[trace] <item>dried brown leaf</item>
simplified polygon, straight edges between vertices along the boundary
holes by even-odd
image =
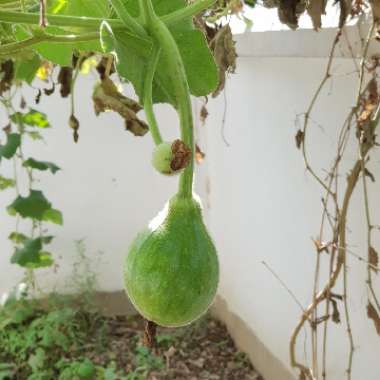
[[[135,101],[127,97],[120,93],[115,85],[110,78],[107,77],[96,86],[92,95],[96,116],[103,112],[110,110],[117,112],[125,121],[126,129],[136,136],[142,136],[146,134],[149,129],[148,125],[137,117],[137,113],[142,109],[141,105]]]
[[[294,29],[298,29],[298,21],[301,14],[305,12],[306,6],[306,0],[279,0],[278,11],[279,20],[284,24],[286,24],[289,28]]]
[[[332,321],[335,323],[339,324],[341,322],[340,315],[338,307],[337,301],[331,298],[330,297],[330,302],[331,300],[333,310],[332,315]]]
[[[322,14],[325,14],[326,1],[324,0],[310,0],[307,9],[307,11],[311,19],[315,30],[319,30],[322,26]]]
[[[375,182],[375,177],[366,167],[364,171],[365,176],[367,176],[372,180],[370,181]]]
[[[59,72],[57,80],[61,87],[60,88],[60,93],[63,98],[65,98],[69,96],[71,92],[71,86],[72,82],[73,70],[71,67],[61,67],[60,71]]]
[[[296,145],[299,150],[300,149],[304,141],[304,132],[302,130],[298,130],[296,136],[295,135]]]
[[[209,114],[208,110],[207,109],[206,105],[203,105],[200,112],[200,119],[202,124],[204,124]]]
[[[228,24],[218,30],[218,31],[213,39],[210,43],[210,47],[213,52],[215,60],[219,70],[219,84],[217,88],[212,95],[214,98],[218,96],[224,88],[226,79],[226,73],[231,73],[235,72],[236,66],[236,60],[237,56],[235,46],[235,42],[233,39],[232,33],[229,25]]]
[[[373,305],[369,302],[367,306],[367,317],[373,321],[378,335],[380,335],[380,318],[377,311],[376,310]]]
[[[379,270],[375,268],[378,268],[379,261],[379,257],[377,252],[372,246],[369,248],[368,257],[368,261],[370,265],[371,263],[371,269],[375,272],[377,273],[378,271]]]

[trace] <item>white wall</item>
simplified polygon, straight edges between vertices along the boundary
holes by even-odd
[[[288,342],[292,331],[301,316],[301,311],[289,295],[262,263],[263,260],[277,273],[305,307],[311,299],[315,259],[315,249],[311,239],[319,234],[322,191],[305,171],[301,152],[295,148],[296,116],[307,109],[313,94],[323,77],[327,62],[326,58],[314,58],[310,49],[317,34],[302,31],[300,35],[287,33],[269,33],[240,36],[238,48],[240,55],[236,75],[232,75],[227,84],[226,101],[222,96],[209,107],[210,116],[206,125],[208,144],[208,158],[210,178],[209,221],[212,234],[216,239],[221,260],[221,282],[219,291],[231,310],[245,320],[262,342],[288,366],[289,360]],[[309,156],[320,174],[331,165],[338,131],[356,97],[356,82],[353,59],[339,59],[335,61],[333,69],[334,77],[323,93],[321,100],[312,115],[308,140]],[[375,380],[380,378],[380,366],[377,359],[380,346],[380,340],[371,321],[366,316],[365,265],[349,256],[349,302],[356,348],[352,380]],[[345,332],[346,327],[343,323],[329,330],[329,378],[336,380],[345,379],[348,343]],[[350,249],[366,258],[365,239],[365,223],[361,190],[355,194],[349,217],[348,242]],[[315,52],[317,57],[325,57],[335,32],[327,31],[318,35],[321,39]],[[374,223],[379,223],[378,201],[379,187],[378,183],[371,187]],[[341,172],[343,182],[347,171],[357,157],[356,147],[352,146],[347,150],[350,161]],[[280,57],[278,51],[285,53],[288,48],[296,56],[307,54],[307,58]],[[379,154],[371,159],[373,173],[379,174]],[[224,131],[227,147],[222,137],[223,111],[226,103],[227,118]],[[302,360],[304,336],[300,334],[298,354]],[[343,309],[340,304],[342,321],[344,321]]]
[[[315,256],[311,238],[317,236],[321,209],[319,188],[305,172],[301,154],[295,147],[296,115],[304,112],[325,68],[327,54],[334,32],[327,31],[317,35],[308,30],[295,33],[287,32],[243,35],[238,38],[239,59],[237,72],[227,83],[225,136],[229,146],[222,139],[222,121],[225,102],[223,95],[208,104],[210,115],[205,126],[198,125],[199,142],[207,155],[205,163],[199,169],[197,187],[204,200],[207,221],[218,248],[221,262],[221,279],[219,293],[227,302],[231,311],[239,315],[276,357],[288,366],[288,340],[301,312],[286,292],[262,264],[263,259],[269,264],[306,307],[310,299]],[[42,286],[62,288],[67,282],[75,259],[74,240],[85,238],[88,254],[99,259],[97,269],[100,289],[110,291],[122,288],[121,273],[122,262],[128,246],[135,235],[160,209],[176,188],[176,179],[161,177],[150,166],[150,153],[153,145],[149,137],[136,138],[124,131],[120,119],[113,113],[96,118],[93,114],[90,97],[93,78],[81,78],[77,98],[82,100],[77,114],[81,121],[80,144],[74,145],[67,125],[68,103],[63,107],[56,97],[43,98],[39,108],[48,112],[53,128],[45,133],[47,144],[39,143],[27,147],[37,159],[51,160],[62,166],[63,171],[54,176],[42,173],[40,185],[55,206],[64,212],[65,227],[51,227],[56,236],[51,250],[59,259],[58,273],[41,270],[39,278]],[[353,101],[355,92],[353,75],[345,75],[354,71],[353,60],[340,58],[334,65],[334,78],[313,115],[310,134],[310,156],[319,169],[326,168],[331,161],[337,130]],[[350,256],[350,297],[356,346],[352,380],[379,380],[380,365],[376,365],[380,341],[366,315],[365,267]],[[5,291],[22,278],[22,271],[9,264],[12,249],[6,238],[15,225],[1,206],[0,264],[1,268],[0,293]],[[342,324],[331,330],[330,361],[330,378],[334,380],[344,379],[346,356],[345,328]],[[361,209],[361,196],[358,190],[350,217],[349,245],[364,257],[364,221]],[[161,106],[159,115],[167,138],[175,136],[178,128],[174,112]],[[0,194],[0,205],[8,204],[15,195],[9,192]],[[318,38],[318,46],[314,52],[309,46]],[[379,189],[376,184],[371,193],[373,200]],[[350,154],[353,161],[357,155],[353,146]],[[12,168],[2,164],[2,173]],[[346,50],[342,48],[338,53],[344,56]],[[378,166],[379,157],[372,162]]]

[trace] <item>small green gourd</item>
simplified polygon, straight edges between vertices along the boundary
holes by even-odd
[[[200,205],[195,199],[187,199],[174,197],[160,214],[153,220],[148,228],[138,235],[132,244],[125,263],[124,274],[125,286],[130,299],[138,311],[147,319],[159,325],[169,327],[177,327],[189,324],[203,314],[209,307],[216,293],[219,275],[218,261],[215,247],[203,222]]]

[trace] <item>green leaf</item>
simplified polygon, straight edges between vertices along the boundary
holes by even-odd
[[[21,138],[20,134],[14,133],[7,135],[7,142],[4,146],[0,144],[0,162],[2,158],[4,158],[9,159],[13,157],[21,143]]]
[[[197,96],[205,96],[214,91],[218,83],[218,71],[213,57],[202,32],[194,29],[191,22],[187,18],[170,29],[178,45],[183,60],[191,94]],[[103,23],[101,27],[101,37],[102,47],[105,52],[115,54],[117,58],[117,71],[123,78],[132,83],[138,96],[142,99],[144,82],[147,65],[151,56],[152,44],[151,40],[145,40],[130,34],[125,30],[118,29],[113,31],[107,23]],[[167,68],[167,57],[162,54],[158,65],[159,69],[154,77],[153,92],[153,99],[155,103],[162,102],[168,102],[175,106],[177,102],[175,100],[172,74]],[[153,1],[157,14],[161,16],[184,7],[186,2],[182,0],[169,1],[157,0]],[[131,0],[125,4],[131,14],[136,16],[138,12],[138,4],[136,0]]]
[[[43,113],[39,111],[32,109],[31,109],[26,113],[17,112],[13,114],[12,114],[10,118],[13,122],[17,124],[21,123],[29,126],[36,127],[44,129],[45,128],[50,128],[51,126],[47,118],[46,114]]]
[[[32,59],[18,60],[16,61],[15,68],[15,79],[19,80],[20,81],[24,81],[30,84],[33,80],[35,77],[37,71],[41,64],[41,60],[39,56],[37,54],[33,54],[31,58]]]
[[[19,244],[20,243],[24,243],[28,238],[27,236],[21,233],[16,232],[12,232],[9,236],[8,239],[14,242],[15,243]]]
[[[14,254],[11,259],[11,263],[19,265],[23,267],[33,268],[37,268],[49,266],[53,263],[53,261],[50,253],[43,251],[43,244],[49,244],[53,238],[51,235],[46,237],[41,237],[34,239],[28,238],[22,242],[23,246],[21,248],[17,248]]]
[[[46,211],[43,216],[43,220],[46,221],[54,223],[54,224],[63,225],[63,218],[62,213],[58,210],[54,209],[50,209]]]
[[[11,188],[15,186],[15,180],[10,178],[6,178],[0,175],[0,191],[2,191],[6,189]]]
[[[24,161],[23,165],[24,167],[28,167],[39,170],[44,171],[49,170],[54,174],[61,169],[55,164],[50,162],[42,161],[35,160],[34,158],[29,158],[28,160]]]
[[[30,218],[39,220],[43,220],[44,215],[46,211],[51,209],[51,204],[46,198],[41,191],[31,190],[29,196],[27,197],[18,196],[16,200],[12,204],[8,206],[7,211],[12,215],[16,214],[16,213],[25,218]]]

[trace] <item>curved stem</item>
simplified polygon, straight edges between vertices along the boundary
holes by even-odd
[[[175,24],[180,21],[184,19],[192,17],[196,15],[205,10],[218,1],[216,0],[198,0],[184,8],[178,10],[170,14],[161,17],[161,19],[165,24],[169,26]]]
[[[161,48],[157,45],[153,46],[152,56],[149,62],[145,79],[144,90],[144,108],[149,126],[150,131],[155,144],[158,145],[162,142],[162,136],[161,136],[156,118],[154,114],[153,105],[152,95],[153,85],[154,76],[156,71],[157,65],[160,55]]]
[[[145,30],[139,23],[135,18],[130,15],[125,6],[121,0],[110,0],[111,3],[118,16],[123,22],[127,28],[128,28],[136,34],[136,35],[141,36],[146,36],[146,34]]]
[[[163,22],[155,13],[151,0],[139,0],[141,12],[143,13],[147,22],[148,31],[161,47],[162,53],[165,57],[168,70],[172,75],[173,86],[177,102],[176,107],[180,119],[181,137],[183,141],[192,151],[192,157],[194,157],[194,148],[193,125],[192,107],[189,88],[183,62],[177,45],[171,33]],[[181,175],[180,179],[178,197],[188,198],[192,198],[192,192],[194,159],[192,158],[188,166]]]
[[[38,36],[33,36],[24,40],[3,45],[0,45],[0,56],[15,53],[21,50],[42,42],[48,42],[46,41],[62,43],[83,42],[92,40],[99,39],[99,32],[92,32],[80,35],[61,35],[63,36],[55,35],[47,34],[47,33],[36,35]]]

